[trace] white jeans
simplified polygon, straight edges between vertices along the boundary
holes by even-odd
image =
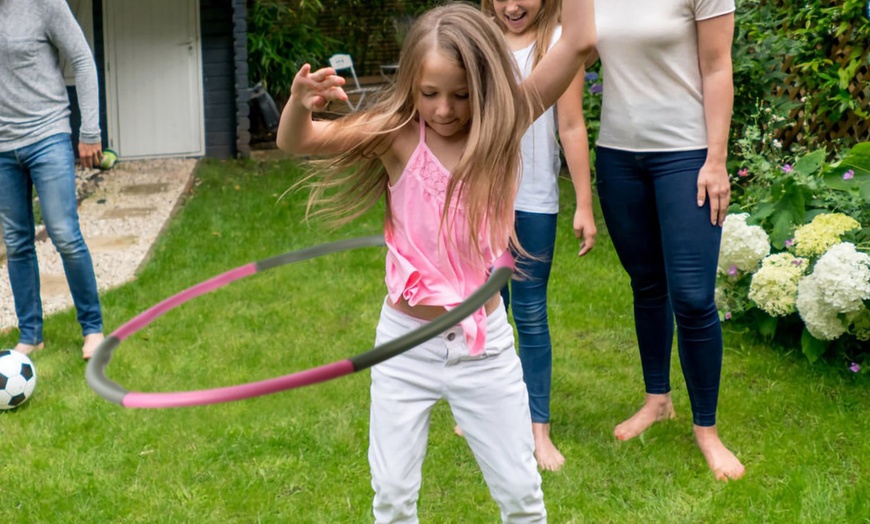
[[[488,318],[486,353],[470,358],[462,329],[456,326],[412,349],[372,368],[369,459],[374,492],[373,510],[376,523],[417,523],[417,500],[422,480],[421,469],[426,451],[431,410],[439,398],[447,401],[482,471],[492,496],[500,507],[502,521],[506,523],[534,523],[547,522],[540,476],[537,470],[527,392],[519,359],[514,348],[513,332],[503,307],[498,307]],[[407,333],[424,323],[384,304],[375,338],[378,345]]]

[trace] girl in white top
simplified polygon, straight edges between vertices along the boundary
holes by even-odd
[[[596,182],[606,224],[622,263],[631,278],[636,328],[646,392],[645,404],[636,414],[615,427],[614,435],[621,440],[633,438],[657,421],[674,417],[669,378],[670,356],[676,319],[679,354],[692,408],[696,441],[717,479],[737,479],[745,473],[743,465],[718,437],[716,415],[723,351],[721,327],[713,297],[721,229],[730,198],[730,184],[725,165],[733,96],[731,49],[734,27],[735,0],[596,0],[597,49],[602,62],[603,96],[600,134],[596,146]]]
[[[556,129],[563,148],[575,191],[576,205],[573,224],[576,236],[580,241],[579,257],[593,249],[597,229],[593,220],[588,140],[582,109],[585,70],[581,68],[576,74],[573,82],[553,107],[540,116],[526,132],[522,140],[523,172],[515,204],[515,228],[520,244],[535,258],[525,258],[518,261],[525,274],[503,290],[502,294],[506,307],[511,307],[518,334],[519,352],[528,389],[536,456],[539,466],[545,470],[559,470],[566,461],[550,438],[550,396],[552,369],[552,350],[547,311],[547,288],[554,251],[559,200],[558,180],[561,164]],[[556,0],[482,0],[482,10],[493,18],[501,29],[523,77],[527,77],[561,34],[560,17],[560,2]]]

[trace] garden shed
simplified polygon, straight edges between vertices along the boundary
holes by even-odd
[[[112,148],[123,159],[163,157],[207,157],[227,158],[246,155],[249,151],[248,88],[248,72],[246,42],[245,0],[67,0],[90,43],[96,60],[100,82],[100,108],[104,147]],[[71,103],[76,105],[72,75],[67,72]],[[73,107],[73,129],[77,131],[78,113]]]

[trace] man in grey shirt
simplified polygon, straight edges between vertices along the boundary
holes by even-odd
[[[38,194],[43,219],[50,238],[60,254],[84,339],[83,358],[88,359],[103,339],[102,315],[91,256],[81,234],[77,210],[74,155],[72,149],[69,102],[61,64],[61,56],[74,67],[77,96],[82,117],[78,148],[82,166],[91,167],[100,162],[102,156],[96,67],[85,37],[65,0],[0,0],[0,152],[0,222],[7,251],[7,264],[20,334],[16,350],[26,354],[43,347],[43,317],[35,242],[35,228],[33,210],[33,187]]]

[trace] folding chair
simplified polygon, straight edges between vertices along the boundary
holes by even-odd
[[[349,70],[349,74],[354,84],[349,88],[345,87],[345,91],[349,97],[347,103],[351,111],[357,111],[362,105],[366,94],[375,92],[381,89],[380,86],[360,86],[358,78],[356,74],[352,59],[349,54],[334,54],[329,59],[330,66],[337,71]],[[360,96],[354,105],[349,98],[353,95]]]

